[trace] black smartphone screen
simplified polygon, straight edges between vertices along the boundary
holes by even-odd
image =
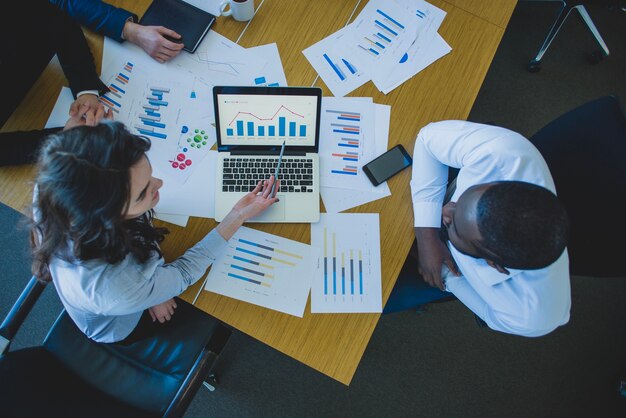
[[[412,164],[412,159],[403,146],[399,144],[363,166],[364,171],[373,184],[378,185],[382,183],[405,168]]]

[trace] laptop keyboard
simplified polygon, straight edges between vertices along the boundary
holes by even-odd
[[[223,192],[248,192],[253,190],[256,186],[259,180],[265,180],[270,178],[275,172],[279,157],[273,158],[231,158],[223,159],[223,179],[222,188]],[[280,188],[279,192],[284,193],[294,192],[295,193],[313,193],[313,160],[308,158],[290,157],[283,156],[281,166],[278,176],[280,180]]]

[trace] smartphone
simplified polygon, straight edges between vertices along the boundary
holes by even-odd
[[[412,163],[412,158],[400,143],[374,159],[363,166],[363,170],[371,182],[376,186],[384,182],[405,168],[410,166]]]

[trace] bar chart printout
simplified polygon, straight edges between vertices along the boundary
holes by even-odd
[[[325,97],[322,102],[320,130],[320,174],[322,184],[331,187],[369,191],[374,187],[362,171],[362,166],[375,157],[375,106],[371,100],[348,98]]]
[[[123,100],[126,93],[126,86],[130,81],[130,79],[134,65],[131,61],[125,63],[121,69],[108,84],[109,91],[100,97],[100,102],[106,107],[114,112],[115,114],[119,115]]]
[[[318,250],[308,245],[242,226],[229,241],[225,253],[213,263],[206,283],[205,290],[299,317],[303,316],[318,257]]]
[[[318,268],[311,290],[311,313],[382,312],[382,304],[379,220],[378,214],[341,214],[322,214],[319,223],[312,224],[311,233],[312,246],[320,250]]]

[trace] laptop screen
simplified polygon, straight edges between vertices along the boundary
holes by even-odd
[[[240,149],[277,150],[286,140],[286,150],[310,152],[317,152],[319,141],[319,127],[321,100],[321,90],[317,88],[293,87],[232,87],[216,86],[214,90],[215,115],[219,151]]]

